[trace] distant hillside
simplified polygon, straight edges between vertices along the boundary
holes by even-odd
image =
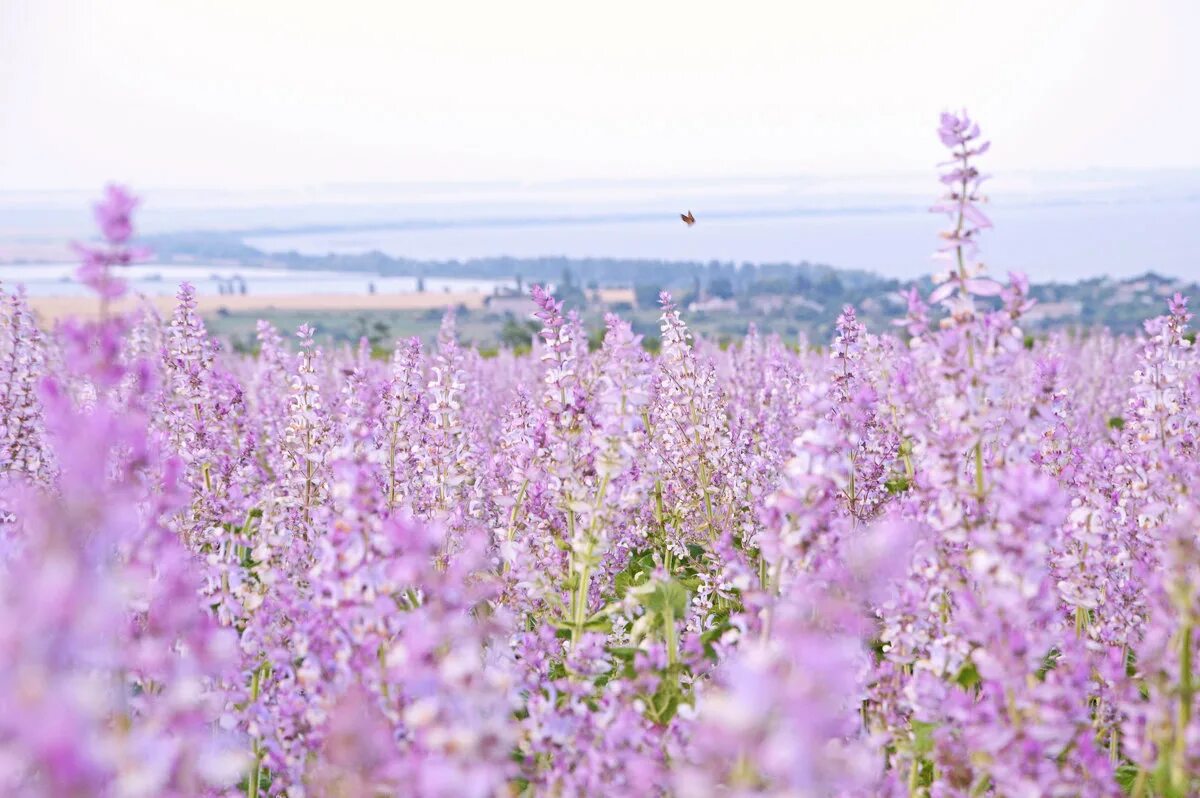
[[[170,262],[217,262],[307,270],[339,270],[405,276],[497,278],[516,278],[525,287],[535,283],[554,284],[563,300],[582,308],[586,305],[585,292],[598,287],[633,287],[638,306],[618,310],[652,312],[660,290],[669,290],[702,330],[721,337],[741,335],[752,321],[762,329],[789,335],[804,333],[814,340],[827,338],[843,305],[854,304],[859,310],[859,317],[874,329],[883,329],[904,310],[896,292],[914,283],[881,277],[871,272],[811,263],[749,263],[646,260],[495,257],[457,261],[424,261],[390,256],[380,252],[351,255],[310,256],[294,252],[268,254],[245,244],[239,235],[203,232],[160,235],[146,240],[160,259]],[[1163,311],[1166,298],[1176,292],[1200,297],[1196,283],[1151,274],[1120,280],[1097,278],[1071,283],[1033,283],[1032,294],[1038,303],[1023,324],[1031,332],[1056,328],[1088,329],[1103,326],[1122,333],[1134,333],[1145,319]],[[927,277],[915,283],[927,293],[933,287]],[[645,332],[654,332],[648,316]]]

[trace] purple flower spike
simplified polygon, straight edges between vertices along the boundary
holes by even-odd
[[[110,184],[106,187],[104,199],[94,205],[94,216],[106,241],[113,245],[125,244],[133,234],[132,213],[140,202],[140,198],[134,196],[122,185]]]
[[[94,216],[107,246],[100,247],[88,244],[74,244],[75,249],[83,260],[75,275],[79,281],[90,287],[101,298],[103,308],[109,302],[125,295],[127,288],[125,281],[113,275],[112,270],[113,266],[127,266],[148,256],[145,250],[127,247],[128,242],[133,234],[132,212],[141,201],[122,186],[111,184],[106,187],[104,199],[94,205]]]
[[[946,305],[957,319],[969,319],[974,313],[973,296],[998,296],[1002,289],[998,283],[980,276],[984,270],[984,266],[973,258],[978,250],[978,240],[981,232],[992,227],[991,221],[978,206],[986,199],[979,192],[980,185],[987,177],[979,173],[972,160],[988,150],[988,142],[972,145],[981,135],[979,127],[963,110],[962,114],[942,113],[938,134],[941,141],[951,152],[951,159],[944,164],[948,168],[939,178],[948,191],[932,211],[946,214],[952,223],[952,227],[940,234],[943,241],[937,256],[951,262],[949,269],[934,277],[940,285],[930,296],[930,303]]]

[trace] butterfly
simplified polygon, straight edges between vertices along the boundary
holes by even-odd
[[[680,214],[680,217],[689,227],[695,224],[695,218],[690,210],[685,214]]]

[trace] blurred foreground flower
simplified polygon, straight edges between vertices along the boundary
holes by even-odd
[[[141,201],[122,186],[111,184],[106,187],[104,199],[94,205],[94,216],[107,247],[76,243],[75,248],[83,260],[76,274],[79,280],[93,289],[100,296],[103,309],[109,301],[119,298],[126,293],[127,285],[124,280],[113,275],[112,267],[129,265],[148,256],[148,250],[128,247],[128,242],[134,233],[132,213]]]

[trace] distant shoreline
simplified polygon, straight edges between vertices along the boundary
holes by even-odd
[[[198,309],[204,316],[221,312],[290,311],[413,311],[450,308],[464,306],[472,310],[482,308],[490,294],[479,292],[425,293],[407,292],[403,293],[368,295],[340,295],[318,294],[292,295],[204,295],[196,297]],[[99,305],[95,297],[29,297],[28,302],[32,310],[44,321],[53,321],[66,317],[94,318],[99,315]],[[178,302],[173,296],[129,297],[109,307],[113,312],[132,310],[146,303],[165,316],[170,314]],[[606,302],[633,302],[632,290],[609,289],[600,291],[601,297]]]
[[[413,293],[364,296],[344,295],[201,295],[196,297],[198,309],[204,315],[225,311],[234,312],[263,311],[304,311],[421,310],[463,306],[474,309],[482,306],[487,294],[481,292],[435,293]],[[45,320],[52,321],[70,316],[94,319],[99,313],[99,306],[95,297],[31,297],[27,299],[33,311]],[[111,306],[113,311],[128,311],[147,303],[162,314],[169,315],[177,303],[176,297],[168,296],[130,298]]]

